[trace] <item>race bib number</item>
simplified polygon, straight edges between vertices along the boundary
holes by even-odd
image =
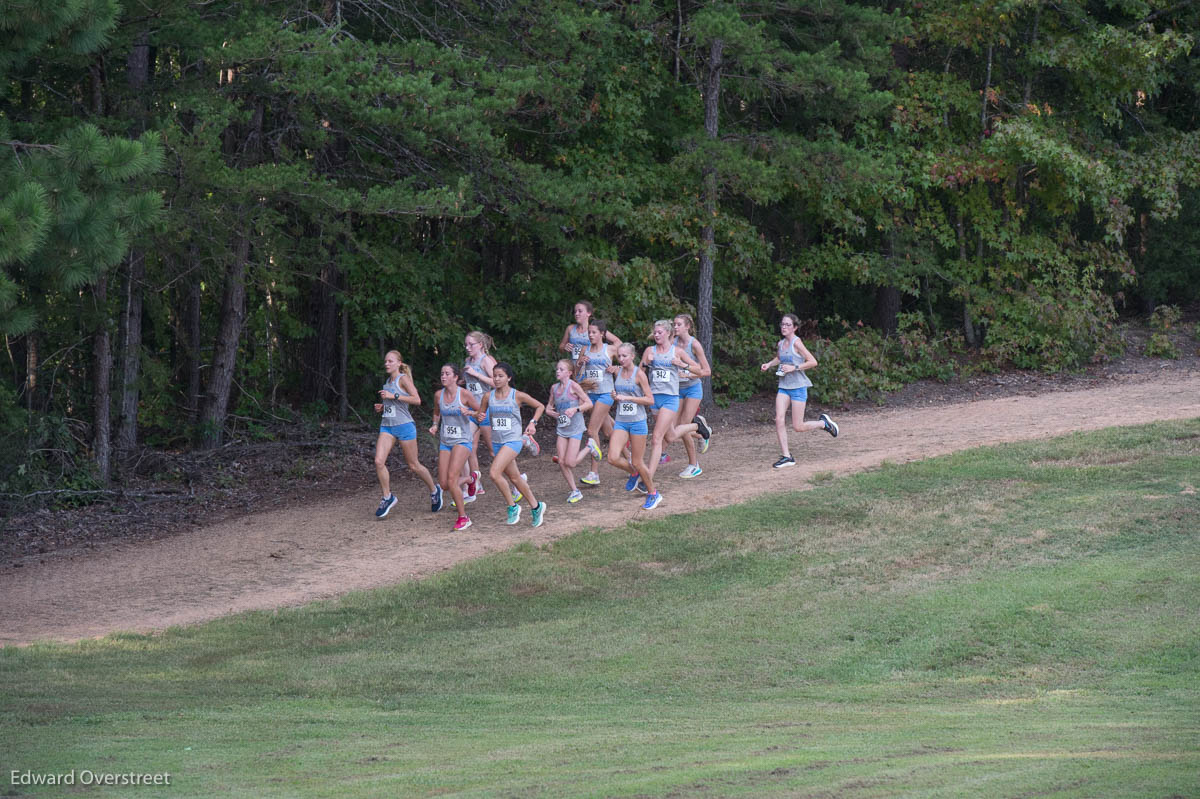
[[[632,416],[636,414],[636,404],[632,402],[620,402],[618,409],[618,415],[625,416]]]
[[[584,371],[584,378],[598,383],[601,381],[603,370],[599,368],[589,368]]]
[[[455,439],[464,438],[463,432],[461,427],[457,425],[443,425],[443,436],[447,439]]]
[[[491,421],[492,429],[498,432],[507,432],[513,430],[513,419],[507,416],[499,417],[494,416]]]
[[[671,374],[669,370],[661,368],[655,368],[652,373],[654,382],[661,383],[669,383],[671,378]]]
[[[397,414],[397,410],[395,406],[390,404],[385,404],[382,414],[383,418],[394,418]]]
[[[578,358],[580,353],[582,350],[582,346],[577,344],[573,344],[571,350],[571,358],[574,360]]]
[[[467,382],[466,387],[470,393],[478,395],[482,393],[482,385],[478,382]]]
[[[572,418],[565,414],[559,414],[557,423],[559,427],[561,427],[569,425]]]

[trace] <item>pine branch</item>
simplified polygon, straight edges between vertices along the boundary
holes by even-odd
[[[14,149],[35,150],[41,150],[54,153],[60,152],[62,148],[58,145],[30,143],[13,140],[0,141],[0,146],[6,146]]]

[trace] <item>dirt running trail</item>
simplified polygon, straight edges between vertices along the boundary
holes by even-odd
[[[531,529],[527,508],[518,526],[504,525],[502,504],[493,485],[470,509],[474,525],[463,533],[452,532],[453,511],[430,515],[424,489],[413,480],[397,481],[399,504],[384,521],[373,518],[378,492],[372,489],[313,505],[293,496],[290,505],[159,540],[135,544],[116,543],[11,570],[0,575],[0,644],[22,644],[38,640],[70,641],[118,631],[152,631],[248,610],[277,608],[421,577],[522,541],[547,542],[590,526],[614,527],[634,519],[727,505],[759,494],[806,488],[815,473],[845,474],[875,467],[886,461],[905,462],[988,444],[1052,437],[1069,432],[1150,421],[1200,417],[1200,374],[1192,373],[1145,380],[1113,378],[1100,388],[836,416],[842,429],[838,440],[821,433],[791,434],[798,467],[778,472],[769,467],[778,454],[772,427],[717,430],[710,452],[702,459],[705,475],[689,482],[679,479],[681,448],[672,447],[673,461],[658,472],[665,501],[652,514],[640,511],[640,497],[624,494],[621,475],[611,467],[602,467],[602,486],[585,490],[585,500],[571,507],[564,502],[566,488],[548,453],[520,461],[549,507],[544,527]]]

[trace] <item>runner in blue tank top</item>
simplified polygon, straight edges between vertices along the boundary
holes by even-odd
[[[825,413],[820,414],[819,421],[805,422],[804,417],[808,387],[813,385],[805,372],[819,364],[796,334],[800,322],[794,314],[785,314],[780,323],[781,340],[777,344],[776,357],[761,365],[761,370],[765,372],[778,366],[779,387],[776,396],[775,428],[783,456],[772,467],[779,469],[794,466],[795,461],[790,454],[786,417],[789,405],[792,413],[792,428],[797,432],[825,431],[836,438],[839,432],[838,425]]]
[[[650,454],[648,467],[651,475],[656,473],[664,443],[673,443],[682,436],[698,430],[707,438],[708,431],[694,422],[684,425],[677,425],[676,421],[679,404],[679,370],[684,369],[697,374],[700,370],[699,364],[672,343],[671,337],[672,323],[664,319],[655,321],[653,331],[654,344],[644,351],[641,364],[650,370],[649,384],[654,398],[655,419],[652,450]],[[651,510],[661,499],[656,493],[647,497],[645,508]]]
[[[558,465],[571,491],[567,498],[568,504],[577,502],[583,497],[576,484],[573,470],[588,454],[586,450],[581,450],[581,440],[585,432],[583,413],[592,408],[592,403],[580,385],[571,378],[573,368],[570,360],[562,359],[556,363],[556,383],[551,387],[549,399],[546,405],[548,413],[556,419],[556,448]]]
[[[378,518],[385,517],[397,501],[390,488],[390,476],[387,466],[387,459],[395,443],[399,441],[402,453],[410,470],[424,482],[431,492],[431,511],[438,512],[442,507],[441,488],[434,481],[428,469],[419,462],[415,425],[409,408],[422,404],[408,366],[404,364],[398,351],[392,350],[385,355],[384,364],[387,380],[379,392],[379,402],[375,404],[375,411],[381,414],[381,424],[376,446],[374,463],[383,498],[376,512]]]
[[[703,396],[702,379],[711,375],[712,371],[702,345],[693,335],[693,321],[689,314],[678,314],[673,321],[674,343],[686,352],[701,367],[699,372],[688,371],[680,375],[680,407],[677,418],[678,424],[688,424],[696,418],[704,429],[708,427],[706,420],[698,412]],[[684,479],[691,479],[702,474],[697,455],[697,442],[700,455],[707,451],[709,440],[697,433],[682,436],[689,463],[679,476]]]
[[[611,438],[613,426],[609,412],[613,402],[612,374],[616,371],[615,360],[617,345],[605,343],[605,338],[610,335],[604,320],[593,320],[589,326],[589,346],[580,355],[577,361],[576,378],[594,404],[587,425],[586,448],[591,459],[589,473],[580,480],[586,485],[598,485],[600,481],[597,471],[599,463],[604,459],[598,440],[601,433]]]
[[[471,435],[472,417],[478,410],[478,405],[473,396],[459,385],[461,372],[457,364],[444,364],[440,373],[441,389],[435,394],[433,424],[429,431],[439,439],[438,476],[443,491],[449,491],[459,515],[454,526],[454,530],[463,530],[471,526],[471,521],[465,511],[465,502],[462,488],[467,479],[464,475],[464,467],[471,449]]]
[[[647,408],[653,404],[649,383],[644,372],[635,363],[636,351],[633,343],[625,342],[618,349],[618,370],[614,380],[614,399],[616,411],[614,430],[610,439],[608,455],[609,463],[630,475],[624,486],[626,491],[640,490],[650,495],[659,496],[645,460],[647,429]],[[625,441],[630,441],[630,456],[628,460],[624,456]]]
[[[588,330],[594,310],[591,302],[584,300],[579,300],[573,307],[575,323],[565,329],[560,345],[560,349],[568,354],[573,367],[580,353],[589,346]],[[605,337],[608,342],[616,344],[621,342],[610,333]]]
[[[496,360],[490,353],[493,342],[490,336],[476,330],[465,335],[464,344],[467,357],[462,370],[462,377],[466,388],[474,396],[477,403],[481,403],[485,393],[493,388],[492,373]],[[467,487],[468,497],[484,493],[478,456],[481,434],[486,447],[490,448],[492,444],[490,422],[485,418],[481,424],[473,426],[472,449],[469,459],[468,474],[471,479]]]
[[[526,393],[515,390],[511,385],[513,370],[508,363],[497,363],[492,371],[495,388],[486,394],[476,416],[481,421],[489,416],[493,440],[492,447],[493,459],[488,473],[502,496],[514,499],[507,507],[507,524],[516,524],[520,518],[520,500],[523,496],[529,503],[534,527],[541,526],[546,505],[537,501],[525,478],[516,465],[516,458],[523,448],[523,436],[534,435],[538,421],[545,411],[544,405]],[[521,408],[524,404],[535,409],[531,421],[522,430],[521,419]]]

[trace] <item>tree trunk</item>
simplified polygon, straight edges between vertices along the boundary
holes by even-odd
[[[245,299],[245,276],[249,255],[249,234],[240,234],[235,242],[233,258],[228,265],[222,299],[221,319],[203,408],[200,417],[200,449],[213,449],[221,445],[235,370],[238,347],[246,316]]]
[[[311,297],[311,316],[314,333],[309,342],[306,375],[306,393],[310,401],[323,401],[330,404],[335,395],[334,373],[336,366],[339,323],[336,297],[340,276],[336,265],[330,260],[325,263],[313,285]]]
[[[145,252],[135,249],[126,258],[119,332],[120,348],[121,398],[115,444],[117,458],[122,461],[130,457],[137,445],[140,367],[142,344],[142,295],[145,273]],[[127,56],[127,83],[130,90],[134,122],[131,133],[138,134],[145,129],[144,93],[149,81],[150,68],[150,50],[148,34],[144,31],[138,35]]]
[[[189,279],[185,316],[187,392],[185,399],[189,423],[196,424],[201,402],[201,281],[197,276]]]
[[[1037,44],[1040,15],[1042,8],[1042,4],[1040,0],[1035,7],[1035,13],[1031,32],[1029,38],[1029,49],[1031,53],[1035,51]],[[1031,101],[1032,84],[1034,73],[1034,69],[1029,69],[1026,75],[1023,91],[1022,107],[1027,107]]]
[[[970,311],[968,300],[964,299],[962,306],[962,327],[965,340],[968,346],[975,348],[977,344],[973,322]],[[966,259],[966,252],[965,229],[962,210],[959,208],[956,223],[956,231],[959,247],[959,261],[965,263]]]
[[[36,332],[30,332],[26,337],[26,375],[25,384],[27,409],[31,411],[35,410],[35,395],[38,381],[37,376],[39,364],[38,346]]]
[[[717,187],[716,164],[708,163],[703,172],[705,224],[702,229],[699,274],[699,288],[697,308],[698,336],[711,364],[714,357],[712,349],[714,260],[715,252],[715,233],[713,221],[717,212]],[[719,104],[723,51],[723,40],[717,37],[710,46],[709,69],[704,90],[705,114],[705,133],[710,140],[716,140],[719,133]],[[706,408],[712,404],[712,377],[702,379],[703,404]]]
[[[338,421],[345,421],[349,411],[347,384],[348,358],[348,336],[349,332],[348,315],[348,310],[343,302],[340,311],[340,323],[341,321],[338,372],[338,392],[339,396],[338,413]]]
[[[888,278],[886,284],[877,286],[875,294],[875,304],[873,318],[874,326],[886,337],[893,336],[897,330],[897,319],[901,306],[901,293],[895,284],[895,234],[894,230],[888,234],[886,243],[887,253],[887,270]]]
[[[92,379],[93,401],[93,455],[101,485],[108,485],[111,477],[111,405],[110,390],[112,359],[107,307],[107,276],[102,273],[92,288],[97,322],[93,338],[93,360]]]
[[[142,344],[142,289],[145,273],[145,256],[143,251],[135,250],[127,256],[122,295],[122,308],[119,324],[119,335],[121,351],[121,397],[115,446],[118,459],[122,461],[131,455],[137,445],[140,363]]]

